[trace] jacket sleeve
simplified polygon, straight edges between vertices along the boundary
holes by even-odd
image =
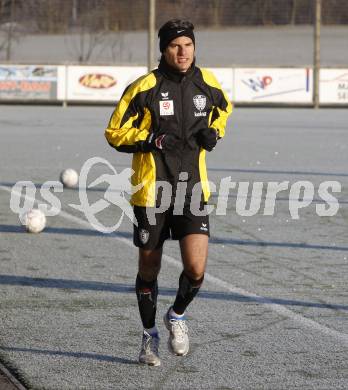
[[[105,132],[105,136],[109,144],[117,150],[121,152],[134,153],[138,151],[138,142],[146,139],[151,129],[151,117],[150,110],[146,107],[145,100],[147,93],[156,85],[156,79],[152,72],[136,80],[136,81],[126,88],[111,117]]]
[[[219,83],[213,73],[205,69],[201,69],[203,78],[205,83],[209,85],[212,95],[213,105],[209,120],[209,127],[213,128],[217,131],[219,139],[225,135],[225,130],[227,122],[228,117],[232,112],[232,104],[226,94],[222,89]]]

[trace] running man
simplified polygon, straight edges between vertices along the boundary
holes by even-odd
[[[134,243],[139,249],[139,262],[136,280],[136,292],[143,331],[139,362],[154,366],[161,365],[158,352],[159,336],[155,321],[158,291],[157,278],[160,270],[163,245],[166,239],[171,238],[179,241],[183,265],[175,300],[164,316],[164,323],[169,332],[168,347],[173,354],[184,356],[189,352],[188,330],[185,319],[185,311],[198,292],[203,282],[207,262],[209,231],[209,216],[206,210],[206,204],[210,196],[205,159],[206,151],[212,151],[220,138],[224,136],[227,119],[232,110],[232,106],[213,74],[207,70],[195,65],[195,40],[193,23],[176,19],[167,22],[159,29],[160,50],[162,54],[158,68],[141,77],[127,87],[112,116],[105,133],[108,143],[120,152],[133,153],[132,167],[134,171],[132,178],[133,187],[143,183],[142,188],[132,195],[131,201],[138,225],[134,227]],[[165,208],[161,207],[165,201],[169,205]],[[172,189],[169,194],[163,187]]]

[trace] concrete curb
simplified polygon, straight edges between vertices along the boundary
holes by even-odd
[[[11,373],[0,361],[0,389],[3,390],[27,390]]]

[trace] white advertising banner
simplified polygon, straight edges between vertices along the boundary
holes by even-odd
[[[137,78],[147,73],[147,67],[124,67],[102,66],[67,66],[65,100],[74,101],[115,102],[119,100],[126,87]],[[60,96],[62,96],[62,88]]]
[[[236,68],[234,76],[234,97],[236,102],[265,103],[312,103],[312,71],[308,68]]]
[[[231,68],[208,68],[215,76],[218,81],[221,85],[222,88],[226,93],[230,100],[234,100],[234,93],[233,84],[234,86],[233,69]]]
[[[62,100],[66,100],[67,96],[67,71],[68,67],[66,66],[58,66],[57,75],[57,98],[59,101]]]
[[[319,98],[321,104],[348,104],[348,69],[321,69],[320,73],[320,77]]]

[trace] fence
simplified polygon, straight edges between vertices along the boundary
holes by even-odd
[[[164,21],[175,17],[190,19],[195,25],[197,63],[202,66],[232,69],[233,75],[239,77],[242,72],[236,69],[245,69],[244,75],[251,78],[254,88],[272,88],[264,83],[271,72],[260,72],[277,68],[303,68],[310,79],[309,87],[319,85],[319,75],[323,75],[323,82],[332,87],[332,92],[336,97],[325,98],[323,94],[321,101],[329,103],[336,99],[344,103],[348,103],[348,77],[344,68],[348,68],[348,1],[341,0],[146,0],[0,0],[0,60],[4,66],[14,64],[120,66],[145,66],[150,63],[155,64],[160,55],[155,32]],[[311,91],[315,103],[319,98],[319,90],[314,87]],[[317,24],[317,44],[313,33],[316,19]],[[315,18],[320,9],[321,21]],[[320,65],[326,69],[319,72]]]

